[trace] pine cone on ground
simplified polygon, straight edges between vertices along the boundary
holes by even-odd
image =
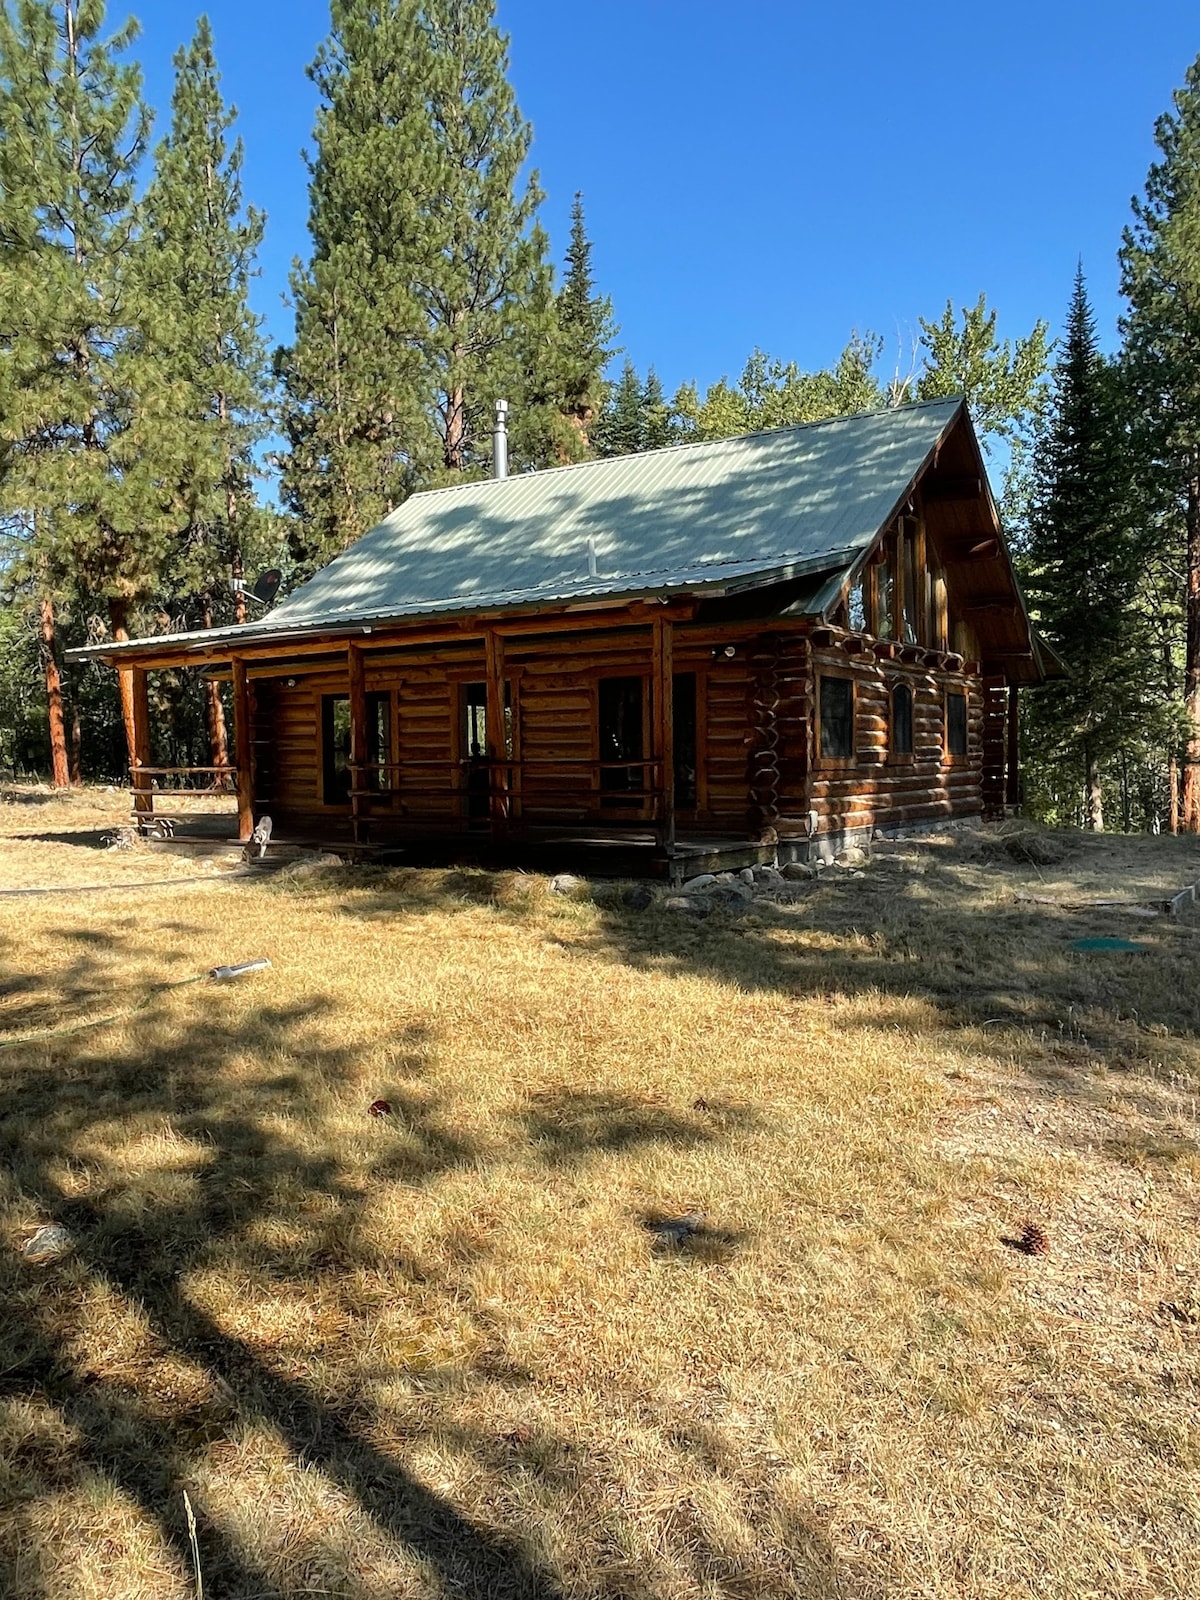
[[[1019,1244],[1022,1251],[1028,1255],[1043,1255],[1049,1252],[1049,1239],[1043,1228],[1035,1222],[1029,1220],[1023,1225],[1019,1240]]]

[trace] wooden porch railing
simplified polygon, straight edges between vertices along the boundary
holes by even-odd
[[[147,831],[156,812],[156,802],[169,797],[220,795],[237,796],[238,768],[231,764],[208,766],[154,766],[134,764],[129,769],[131,777],[132,820],[141,832]],[[196,787],[183,784],[163,787],[154,780],[164,777],[188,777],[207,776],[211,780],[207,785]]]
[[[651,823],[666,845],[674,827],[667,790],[662,781],[663,758],[651,757],[605,761],[588,757],[490,758],[482,756],[452,759],[420,759],[401,762],[350,763],[351,783],[349,794],[355,842],[367,842],[372,815],[405,818],[406,801],[441,800],[453,803],[457,819],[470,822],[469,805],[472,799],[482,805],[477,821],[490,824],[498,835],[519,831],[524,823],[525,778],[588,775],[590,783],[560,796],[564,807],[577,807],[583,800],[597,808],[611,807],[613,824],[623,817]],[[637,785],[606,788],[602,777],[606,772],[638,774]],[[413,774],[441,773],[448,782],[411,782]],[[538,807],[552,807],[554,794],[538,792]]]

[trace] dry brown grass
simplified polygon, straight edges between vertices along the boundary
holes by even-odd
[[[195,1594],[182,1493],[193,1502],[209,1600],[417,1597],[843,1597],[1191,1597],[1200,1591],[1197,1146],[1198,935],[1194,923],[1098,921],[1014,900],[1015,878],[968,843],[893,853],[856,878],[832,871],[796,904],[691,920],[551,896],[544,880],[507,874],[344,871],[81,899],[0,900],[0,1038],[151,1001],[118,1024],[1,1050],[0,1591],[23,1600],[166,1600]],[[58,1264],[32,1266],[18,1249],[40,1222],[68,1225],[77,1248]],[[1070,938],[1113,926],[1153,945],[1148,956],[1081,957]],[[240,986],[154,987],[261,954],[273,970]],[[709,1213],[704,1231],[677,1250],[659,1248],[646,1222],[696,1208]],[[1026,1258],[1004,1244],[1031,1217],[1048,1230],[1051,1254]]]

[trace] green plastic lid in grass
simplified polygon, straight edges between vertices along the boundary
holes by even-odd
[[[1071,949],[1082,952],[1102,952],[1147,953],[1152,949],[1150,945],[1120,937],[1096,936],[1078,939],[1072,943]]]

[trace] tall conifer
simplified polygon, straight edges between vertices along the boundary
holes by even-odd
[[[592,267],[592,244],[587,235],[581,194],[575,194],[572,210],[571,233],[562,288],[557,298],[562,387],[561,409],[577,436],[580,457],[591,452],[593,430],[603,408],[605,395],[604,371],[611,354],[611,342],[616,333],[610,301],[596,292]]]
[[[1030,731],[1048,759],[1077,767],[1085,783],[1087,826],[1100,831],[1104,826],[1102,776],[1105,765],[1141,730],[1144,715],[1136,603],[1142,551],[1132,523],[1128,486],[1128,467],[1115,373],[1099,351],[1081,267],[1076,276],[1061,354],[1054,369],[1050,412],[1035,449],[1025,562],[1027,591],[1041,628],[1068,664],[1069,676],[1040,690],[1030,714]]]
[[[624,363],[620,380],[611,386],[605,410],[596,428],[595,444],[602,456],[619,456],[638,452],[645,448],[645,421],[643,407],[643,386],[632,360],[627,357]]]
[[[514,401],[511,431],[514,466],[543,454],[554,382],[542,374],[558,363],[554,298],[544,236],[535,220],[541,197],[535,174],[521,181],[531,137],[507,79],[507,41],[495,26],[493,0],[332,0],[332,31],[310,71],[321,95],[310,189],[312,262],[293,276],[298,322],[294,347],[280,358],[288,395],[284,496],[299,516],[310,560],[336,551],[403,499],[415,484],[484,469],[490,450],[492,404],[500,396]]]
[[[1135,409],[1136,455],[1140,496],[1162,557],[1184,573],[1182,601],[1185,614],[1184,695],[1188,721],[1181,818],[1186,831],[1200,832],[1200,58],[1196,58],[1174,98],[1174,111],[1159,118],[1154,135],[1161,157],[1149,169],[1143,198],[1133,200],[1134,222],[1125,232],[1121,251],[1122,289],[1130,308],[1121,326],[1124,336],[1123,366]]]
[[[262,215],[242,202],[242,142],[227,139],[236,115],[223,101],[209,21],[202,16],[190,46],[176,54],[171,126],[156,153],[154,176],[145,199],[144,341],[174,377],[178,402],[169,424],[176,436],[177,493],[182,518],[168,580],[182,602],[207,627],[230,611],[244,621],[245,599],[237,590],[261,518],[253,499],[254,450],[267,433],[267,361],[258,321],[249,306],[249,284],[265,224]],[[225,765],[228,754],[218,684],[207,684],[207,710],[212,764]]]
[[[138,67],[121,59],[137,34],[133,21],[105,39],[103,0],[12,0],[0,10],[0,202],[4,263],[0,284],[4,337],[4,507],[25,529],[24,564],[41,598],[43,621],[53,635],[52,604],[67,587],[101,610],[114,636],[126,636],[131,608],[153,591],[169,538],[170,518],[162,494],[161,423],[171,410],[171,395],[129,331],[140,308],[137,276],[140,263],[134,185],[149,126]],[[121,675],[126,732],[132,747],[132,699],[128,675]]]

